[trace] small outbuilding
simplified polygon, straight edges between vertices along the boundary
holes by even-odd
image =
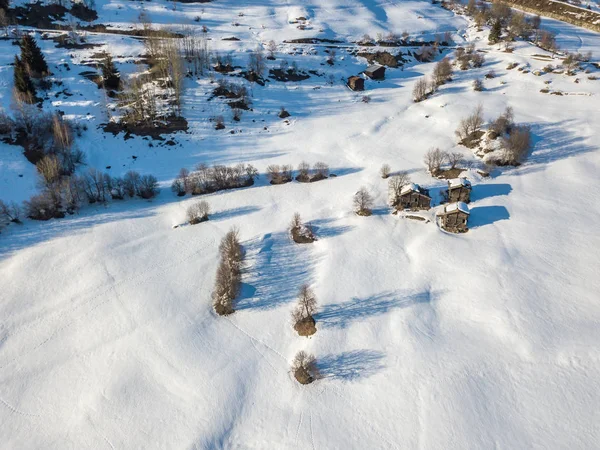
[[[463,202],[456,202],[450,204],[445,207],[443,212],[438,213],[441,228],[449,232],[456,233],[463,233],[468,231],[468,219],[470,214],[468,205]]]
[[[374,80],[383,80],[385,77],[385,67],[381,65],[376,64],[368,67],[364,72],[365,75]]]
[[[470,195],[472,187],[470,182],[465,178],[456,178],[448,181],[448,201],[452,203],[459,202],[470,203]]]
[[[400,194],[398,205],[397,205],[399,209],[409,209],[414,211],[421,210],[429,210],[431,206],[431,199],[428,190],[422,188],[414,182],[402,187]]]
[[[358,76],[352,76],[348,78],[348,80],[347,84],[350,89],[354,91],[363,91],[364,89],[364,79]]]

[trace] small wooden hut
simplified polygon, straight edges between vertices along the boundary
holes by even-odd
[[[383,80],[385,77],[385,67],[377,64],[368,67],[364,72],[365,75],[374,80]]]
[[[440,221],[441,228],[452,233],[462,233],[468,231],[469,208],[465,202],[456,202],[445,206],[444,211],[438,214]]]
[[[350,89],[354,91],[363,91],[364,89],[364,79],[358,76],[352,76],[348,78],[348,80],[347,84]]]
[[[402,188],[400,194],[398,205],[397,205],[399,209],[409,209],[414,211],[419,210],[428,210],[431,206],[431,198],[427,190],[414,183],[410,183]]]
[[[470,182],[465,178],[456,178],[448,181],[448,201],[452,203],[459,202],[470,203],[470,195],[472,187]]]

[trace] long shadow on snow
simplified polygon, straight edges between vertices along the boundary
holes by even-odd
[[[315,317],[317,324],[326,327],[338,327],[343,328],[349,325],[353,321],[384,314],[394,309],[408,307],[422,303],[427,303],[431,302],[431,293],[428,291],[422,293],[407,295],[400,294],[399,292],[383,292],[374,296],[365,298],[352,298],[351,300],[334,304],[328,304],[323,306],[320,311]]]
[[[534,124],[531,126],[533,151],[529,156],[525,164],[528,165],[533,164],[548,163],[596,150],[598,148],[585,144],[585,138],[570,131],[577,128],[578,124],[576,120],[563,120],[565,121],[549,124]]]
[[[309,222],[312,227],[314,233],[318,239],[328,238],[338,236],[346,232],[350,231],[353,227],[344,225],[332,225],[333,219],[319,219],[314,221]]]
[[[471,201],[475,201],[480,200],[485,198],[508,195],[512,190],[511,185],[505,183],[493,184],[487,184],[478,184],[473,187],[471,195]]]
[[[385,354],[381,352],[365,349],[358,350],[350,351],[335,355],[327,355],[318,359],[317,366],[322,377],[351,381],[369,377],[384,369],[383,361]]]
[[[294,301],[300,286],[305,283],[310,283],[312,275],[312,268],[317,262],[310,247],[315,244],[295,244],[291,239],[288,232],[266,233],[263,237],[243,244],[246,251],[246,266],[252,268],[244,274],[244,281],[241,294],[236,306],[236,310],[252,309],[265,310],[274,308]]]
[[[510,215],[507,209],[503,206],[480,206],[478,207],[474,207],[470,209],[469,224],[469,228],[477,228],[483,226],[492,224],[498,221],[510,219]]]
[[[249,214],[260,211],[262,208],[255,206],[242,206],[244,207],[235,208],[217,212],[210,216],[210,220],[216,221],[229,219]]]

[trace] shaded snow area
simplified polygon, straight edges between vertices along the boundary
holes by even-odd
[[[128,35],[88,33],[92,49],[65,49],[35,34],[56,80],[42,106],[88,126],[74,144],[86,155],[82,173],[91,166],[119,177],[129,170],[157,176],[162,192],[153,200],[132,199],[84,206],[75,214],[45,222],[24,219],[22,225],[11,224],[0,233],[0,449],[104,449],[593,449],[600,443],[600,198],[600,68],[588,67],[589,73],[532,73],[561,60],[525,41],[516,42],[512,54],[487,41],[488,30],[477,31],[468,20],[427,1],[333,0],[266,0],[181,3],[98,0],[99,22],[124,29],[134,26],[142,6],[156,25],[207,27],[211,50],[231,55],[235,66],[246,66],[249,52],[272,39],[279,45],[267,68],[279,68],[282,58],[311,75],[307,80],[282,82],[271,79],[264,87],[235,76],[227,79],[247,86],[253,103],[237,123],[223,98],[211,98],[219,75],[185,78],[182,110],[190,129],[157,139],[106,133],[98,126],[108,120],[104,91],[82,75],[92,54],[108,48],[124,78],[136,71],[144,42]],[[407,55],[403,68],[387,68],[385,81],[365,80],[365,92],[352,92],[344,80],[363,71],[370,63],[350,52],[362,35],[406,31],[414,39],[428,40],[449,30],[456,44],[474,43],[485,56],[484,67],[460,71],[427,100],[412,102],[414,82],[433,71],[434,63],[419,63]],[[430,177],[422,158],[432,147],[465,154],[464,175],[472,183],[467,234],[442,233],[434,220],[418,221],[393,213],[388,203],[388,183],[378,172],[385,162],[431,193],[434,208],[423,213],[432,219],[445,206],[440,203],[449,181]],[[531,126],[532,150],[521,166],[494,168],[487,178],[480,158],[458,143],[453,130],[480,103],[488,124],[511,105],[516,123]],[[260,175],[253,186],[179,198],[169,189],[180,168],[192,169],[198,164],[254,164]],[[217,317],[211,303],[220,239],[235,225],[245,252],[241,291],[231,316]],[[21,202],[39,191],[35,167],[25,159],[21,147],[0,142],[0,200]],[[335,177],[309,183],[270,184],[266,176],[268,165],[300,164],[325,162]],[[309,284],[317,297],[316,334],[302,339],[293,328],[291,313],[302,284]],[[545,18],[541,24],[555,30],[562,49],[600,53],[600,35]],[[19,47],[0,39],[0,102],[10,114],[14,56]],[[315,355],[322,378],[301,386],[290,371],[291,360],[300,349]],[[296,211],[318,240],[301,246],[290,239],[289,225]],[[353,213],[352,196],[364,185],[374,199],[373,214],[364,218]],[[187,208],[202,198],[213,210],[207,222],[184,227]],[[308,37],[340,40],[332,66],[325,44],[287,44],[282,41]],[[217,131],[211,118],[224,115],[226,129]],[[484,91],[472,90],[473,79],[483,79]],[[298,28],[297,18],[305,17],[305,30]],[[277,117],[283,105],[291,117]]]

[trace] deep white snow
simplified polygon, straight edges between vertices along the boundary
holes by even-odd
[[[102,91],[78,74],[90,68],[80,64],[98,50],[58,50],[52,41],[38,39],[54,73],[65,85],[54,89],[44,107],[90,125],[76,144],[85,151],[88,165],[118,176],[132,169],[157,175],[163,190],[153,201],[131,200],[88,206],[66,219],[11,225],[0,234],[0,448],[397,449],[593,449],[600,443],[600,232],[600,150],[600,81],[587,78],[600,72],[534,75],[533,71],[561,61],[532,56],[550,54],[520,41],[512,54],[487,44],[487,31],[477,32],[468,21],[426,1],[327,0],[299,2],[291,0],[216,1],[204,4],[176,4],[159,0],[142,2],[97,0],[101,22],[129,28],[143,6],[156,24],[208,26],[213,51],[232,52],[236,64],[245,65],[248,51],[273,38],[279,45],[275,68],[283,57],[304,69],[325,73],[302,82],[253,86],[253,108],[236,124],[222,99],[207,101],[213,88],[208,77],[186,80],[184,115],[190,123],[189,134],[178,133],[175,147],[137,137],[127,140],[96,129],[106,118]],[[282,44],[285,39],[316,36],[351,41],[368,34],[405,31],[425,39],[449,29],[457,43],[474,42],[487,58],[483,68],[456,72],[453,80],[421,104],[412,103],[412,84],[435,65],[411,62],[402,69],[388,69],[383,82],[365,81],[365,93],[350,92],[340,79],[362,72],[368,63],[338,48],[334,67],[326,64],[325,46]],[[393,215],[387,204],[387,183],[377,173],[383,162],[406,172],[437,199],[448,182],[429,177],[422,158],[430,147],[463,151],[472,168],[463,173],[473,183],[468,233],[456,235],[441,232],[434,222],[420,222]],[[535,146],[521,167],[495,169],[489,179],[479,176],[480,160],[455,141],[457,123],[480,102],[489,121],[511,105],[517,122],[531,125]],[[168,188],[180,168],[203,164],[253,163],[262,175],[254,186],[204,196],[214,210],[208,222],[184,227],[186,208],[200,198],[176,197]],[[237,226],[246,252],[242,292],[232,317],[216,317],[210,304],[220,238],[233,226]],[[37,191],[34,167],[23,158],[21,148],[0,143],[0,199],[22,201]],[[269,185],[264,175],[269,164],[297,164],[324,161],[338,177],[316,182]],[[290,317],[297,289],[309,282],[318,297],[317,333],[309,339],[296,336]],[[133,59],[144,52],[142,42],[130,37],[89,33],[89,41],[108,45],[124,75],[137,70]],[[562,48],[600,53],[600,34],[545,19],[543,25],[558,31]],[[290,361],[299,349],[315,354],[324,378],[301,387],[289,372]],[[0,100],[10,110],[13,57],[18,48],[0,40]],[[318,241],[302,246],[292,243],[287,228],[295,211],[312,226]],[[373,217],[359,217],[352,212],[352,196],[362,185],[369,189],[376,201]],[[471,82],[493,69],[497,78],[484,80],[485,91],[473,92]],[[219,113],[226,117],[226,130],[216,131],[209,119]],[[303,15],[311,22],[304,32],[289,21]],[[281,105],[292,114],[287,123],[276,116]],[[511,61],[528,68],[530,73],[506,69]],[[565,95],[541,94],[544,86]],[[220,40],[231,35],[242,39],[238,42]],[[66,88],[72,96],[53,95]]]

